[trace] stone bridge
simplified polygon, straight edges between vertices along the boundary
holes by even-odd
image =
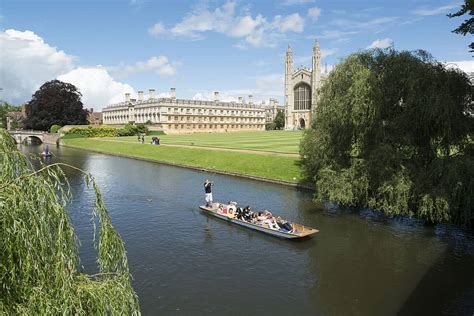
[[[16,143],[20,144],[26,141],[26,142],[39,141],[42,143],[46,143],[55,144],[58,139],[60,135],[59,133],[49,133],[41,131],[25,130],[21,130],[17,131],[9,131],[10,135],[14,138]]]

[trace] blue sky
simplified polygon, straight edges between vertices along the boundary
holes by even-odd
[[[310,67],[310,56],[315,37],[320,40],[323,57],[322,64],[329,68],[351,53],[371,47],[386,47],[391,45],[400,50],[426,49],[438,60],[457,63],[464,71],[474,71],[474,66],[468,48],[471,39],[450,32],[462,22],[461,18],[449,19],[446,14],[457,10],[462,3],[458,1],[333,1],[311,0],[237,1],[149,1],[145,0],[43,1],[3,0],[0,5],[1,32],[0,37],[0,72],[1,99],[18,104],[28,101],[36,89],[44,82],[55,78],[73,83],[81,89],[85,105],[99,109],[111,102],[120,101],[124,93],[153,88],[164,97],[171,87],[176,87],[178,98],[209,99],[217,89],[226,101],[253,94],[258,102],[276,96],[282,103],[283,87],[284,53],[288,44],[293,47],[295,66],[304,65]]]

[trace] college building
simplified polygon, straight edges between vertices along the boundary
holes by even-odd
[[[309,127],[313,118],[313,110],[317,107],[318,99],[317,91],[324,83],[327,77],[326,74],[321,74],[321,55],[319,42],[316,39],[312,53],[312,70],[302,67],[294,70],[293,65],[293,53],[289,45],[285,58],[285,79],[284,96],[285,118],[285,129],[291,130],[302,129]]]
[[[219,100],[219,92],[214,92],[214,101],[206,101],[183,99],[176,99],[176,89],[171,87],[170,98],[155,98],[155,89],[150,89],[148,98],[144,99],[144,91],[138,91],[138,99],[131,99],[130,94],[126,92],[124,102],[106,106],[102,111],[103,123],[107,125],[124,125],[128,123],[149,123],[151,130],[161,130],[167,133],[217,132],[244,131],[265,131],[266,110],[263,104],[254,104],[252,95],[248,95],[248,102],[239,96],[239,102],[223,102]]]

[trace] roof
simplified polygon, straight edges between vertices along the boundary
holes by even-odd
[[[7,112],[6,116],[11,118],[20,119],[25,118],[25,114],[24,116],[22,112]]]

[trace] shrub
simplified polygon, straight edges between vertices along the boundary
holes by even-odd
[[[117,129],[110,127],[94,127],[90,126],[86,128],[79,128],[77,127],[73,128],[66,133],[66,135],[74,134],[75,135],[81,135],[85,137],[111,137],[116,136],[117,132]]]
[[[118,130],[117,132],[117,136],[131,136],[143,134],[148,134],[148,128],[143,124],[139,124],[135,125],[131,124],[127,124],[124,128]]]
[[[265,129],[268,130],[275,130],[276,128],[276,123],[272,122],[268,123],[265,124]]]
[[[164,131],[149,131],[149,133],[147,135],[155,136],[160,135],[166,135]]]
[[[62,126],[55,124],[53,125],[52,125],[50,129],[50,133],[57,133],[58,131]]]

